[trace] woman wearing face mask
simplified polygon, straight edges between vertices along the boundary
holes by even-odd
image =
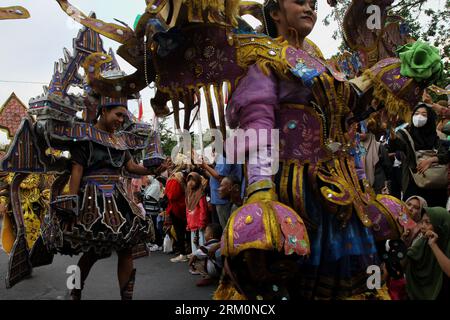
[[[414,109],[410,124],[406,130],[399,130],[396,135],[392,134],[390,144],[391,150],[402,152],[404,156],[402,160],[402,183],[403,199],[406,199],[414,195],[418,195],[426,199],[429,206],[438,206],[445,207],[447,200],[447,186],[440,189],[426,189],[418,187],[413,178],[410,169],[419,173],[423,173],[434,164],[447,164],[449,160],[448,151],[442,144],[436,132],[436,115],[432,109],[424,104],[420,104]],[[436,155],[420,162],[416,163],[416,152],[422,150],[437,150]],[[410,141],[410,137],[414,144],[414,150]]]

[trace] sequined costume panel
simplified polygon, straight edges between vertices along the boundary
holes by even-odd
[[[274,178],[279,200],[297,211],[306,223],[311,245],[311,255],[307,258],[302,258],[301,264],[306,271],[303,278],[299,282],[301,286],[301,296],[308,297],[325,295],[331,292],[333,296],[345,296],[365,291],[367,287],[360,280],[366,277],[366,267],[376,262],[376,246],[371,230],[363,225],[351,206],[342,205],[342,210],[347,211],[347,216],[343,219],[330,209],[320,191],[323,182],[317,177],[319,167],[331,174],[334,163],[330,162],[332,154],[327,147],[330,114],[337,111],[330,109],[330,104],[324,104],[316,99],[311,89],[295,79],[281,79],[273,74],[265,75],[256,64],[250,67],[246,76],[241,80],[228,105],[227,118],[231,126],[247,129],[263,130],[280,129],[280,167]],[[258,164],[246,164],[249,183],[273,177],[269,175],[261,175],[261,166],[267,165],[263,161]],[[348,196],[357,193],[350,174],[341,173],[333,181],[347,182],[344,189],[352,189]],[[347,164],[346,155],[342,155],[342,161]],[[351,203],[351,197],[341,202]],[[324,166],[327,162],[332,163],[331,167]]]
[[[78,147],[71,149],[71,162],[83,165],[83,175],[80,187],[79,200],[79,209],[75,216],[56,214],[63,237],[62,244],[54,243],[54,248],[64,254],[76,254],[93,250],[98,254],[106,256],[114,250],[119,250],[132,247],[143,242],[150,241],[154,236],[154,227],[152,221],[144,215],[124,188],[124,179],[121,173],[121,169],[131,158],[129,151],[118,150],[90,142],[80,142]]]

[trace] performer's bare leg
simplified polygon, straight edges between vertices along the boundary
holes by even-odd
[[[134,282],[135,270],[133,266],[133,262],[132,253],[131,249],[125,249],[117,252],[118,256],[118,277],[119,285],[121,292],[121,298],[124,300],[132,299],[133,292],[134,286]]]
[[[78,267],[80,268],[81,278],[81,289],[73,289],[71,293],[71,296],[72,300],[80,300],[81,298],[81,292],[84,286],[85,281],[88,276],[91,269],[93,265],[97,262],[98,258],[98,256],[92,251],[88,251],[90,252],[83,253],[83,254],[78,262]]]

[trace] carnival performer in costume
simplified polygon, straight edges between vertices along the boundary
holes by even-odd
[[[85,251],[78,263],[81,270],[81,281],[83,285],[91,268],[97,260],[110,254],[111,249],[116,250],[118,255],[118,276],[121,298],[125,300],[132,298],[135,274],[131,250],[136,241],[135,237],[143,228],[148,237],[154,237],[153,224],[142,213],[133,200],[125,191],[122,181],[124,167],[130,174],[145,175],[156,174],[155,170],[136,164],[128,150],[120,150],[96,143],[92,141],[78,143],[71,151],[72,166],[70,184],[70,194],[77,195],[83,198],[83,204],[79,212],[79,220],[87,230],[91,230],[95,234],[103,233],[107,239],[109,235],[122,235],[123,241],[111,242],[112,247],[105,252],[99,252],[99,248],[92,245],[89,251]],[[107,134],[114,140],[114,133],[121,128],[127,115],[127,100],[102,97],[99,112],[99,118],[94,127]],[[72,299],[79,299],[81,295],[81,289],[74,289],[71,293]],[[73,242],[73,246],[82,245],[85,239],[80,239],[80,243]],[[162,172],[166,168],[161,165],[157,171]],[[99,212],[105,212],[102,220]]]
[[[85,27],[74,40],[74,54],[65,49],[64,59],[58,63],[52,80],[41,96],[30,99],[28,114],[22,121],[7,152],[0,161],[1,170],[11,174],[9,201],[11,211],[10,228],[13,232],[3,233],[3,241],[8,234],[9,263],[5,281],[8,289],[30,276],[33,268],[51,264],[55,254],[74,255],[83,254],[79,262],[83,284],[92,266],[98,259],[108,257],[114,250],[119,254],[118,276],[122,300],[132,298],[135,271],[133,265],[134,250],[154,237],[153,224],[132,200],[131,195],[126,192],[125,182],[133,175],[149,175],[165,170],[159,146],[159,139],[148,124],[132,119],[127,109],[127,97],[135,97],[133,93],[121,92],[118,86],[104,86],[110,92],[103,94],[85,84],[83,76],[72,70],[78,70],[86,60],[88,53],[99,53],[102,60],[107,58],[99,35]],[[49,210],[45,216],[33,208],[38,194],[35,188],[24,194],[22,184],[28,186],[35,178],[36,173],[49,175],[53,178],[49,183]],[[123,75],[116,60],[101,69],[101,76],[114,77]],[[82,87],[85,94],[76,96],[68,92],[71,85]],[[78,287],[72,293],[72,298],[77,299],[81,298],[81,291]],[[27,12],[14,7],[16,16]],[[144,156],[144,167],[135,163]],[[0,8],[0,19],[4,18],[4,8]],[[38,215],[40,226],[36,225]],[[69,158],[65,151],[71,152]]]
[[[262,64],[251,66],[233,94],[227,109],[227,120],[231,128],[262,130],[280,129],[280,156],[281,164],[273,184],[271,175],[264,175],[261,166],[267,166],[270,160],[258,165],[248,165],[248,176],[250,187],[259,185],[260,192],[276,191],[280,200],[296,209],[307,224],[312,254],[301,265],[301,279],[297,279],[298,295],[303,298],[346,297],[359,293],[366,289],[367,266],[377,264],[375,242],[370,230],[363,225],[347,202],[341,211],[335,204],[346,203],[336,197],[332,203],[326,203],[317,195],[318,179],[322,174],[320,166],[333,156],[327,148],[324,134],[327,126],[338,126],[337,119],[337,111],[326,107],[334,101],[325,104],[317,100],[318,96],[326,100],[326,92],[318,88],[311,88],[317,71],[299,63],[299,72],[304,78],[309,77],[312,83],[303,85],[298,81],[278,78],[277,73]],[[306,38],[313,28],[317,20],[316,1],[281,0],[266,2],[265,13],[270,35],[281,42],[285,41],[296,48],[301,49],[305,59],[320,60],[324,59],[318,48]],[[340,158],[347,165],[354,168],[353,160],[343,152]],[[323,77],[327,84],[334,81],[326,72]],[[334,192],[329,190],[330,198],[335,196]]]
[[[369,4],[364,1],[352,1],[343,24],[346,35],[357,29],[355,37],[345,37],[357,54],[350,76],[324,61],[319,49],[306,38],[316,22],[315,1],[266,1],[263,16],[260,4],[230,0],[207,1],[199,0],[180,1],[148,0],[145,14],[141,16],[134,30],[92,19],[73,8],[67,0],[57,0],[63,10],[81,23],[122,44],[121,55],[138,68],[135,76],[118,78],[113,81],[101,77],[101,66],[112,60],[100,54],[90,56],[85,67],[89,82],[96,91],[117,87],[137,92],[154,80],[157,90],[152,106],[159,117],[171,113],[166,103],[172,101],[175,127],[181,130],[180,109],[184,114],[183,129],[189,130],[197,100],[201,104],[201,89],[205,94],[208,119],[211,129],[221,128],[222,138],[226,136],[225,106],[228,102],[226,118],[230,127],[243,129],[250,134],[253,129],[268,152],[257,155],[257,165],[248,160],[246,167],[248,185],[246,202],[230,218],[222,238],[221,252],[225,257],[224,269],[227,275],[214,295],[216,299],[238,298],[248,299],[344,298],[366,292],[367,266],[377,263],[375,241],[399,238],[403,229],[412,227],[404,204],[396,198],[375,194],[367,181],[358,176],[351,153],[352,141],[347,132],[353,124],[363,120],[383,106],[389,115],[405,116],[417,103],[425,83],[418,84],[415,77],[401,73],[403,65],[415,52],[407,46],[398,60],[392,44],[403,45],[408,41],[400,32],[398,24],[394,24],[379,34],[367,29],[359,16]],[[270,168],[276,156],[270,137],[263,143],[264,130],[280,129],[279,171]],[[273,38],[255,32],[240,16],[249,13],[264,21]],[[379,4],[386,21],[388,1],[374,0],[370,4]],[[227,146],[226,158],[233,162],[234,137]],[[245,154],[245,143],[238,144],[238,154]],[[259,142],[256,138],[250,140],[249,150]],[[384,103],[371,105],[373,96]],[[439,62],[431,73],[439,75]],[[215,118],[216,108],[219,116],[219,126]],[[363,77],[353,79],[363,71]]]
[[[266,2],[264,10],[268,33],[283,47],[284,52],[297,49],[297,53],[289,57],[291,66],[296,65],[291,71],[297,78],[289,77],[279,64],[263,59],[250,67],[245,77],[241,79],[227,107],[227,120],[230,127],[261,132],[274,129],[280,129],[280,167],[273,179],[270,170],[270,158],[260,158],[258,164],[248,164],[249,196],[247,203],[251,203],[253,198],[262,198],[264,194],[276,193],[281,201],[297,211],[306,223],[311,249],[310,255],[305,259],[298,260],[300,267],[297,278],[289,291],[292,298],[332,298],[339,299],[359,295],[367,290],[367,267],[378,263],[375,239],[372,232],[367,205],[368,194],[372,193],[366,181],[359,181],[353,157],[349,154],[351,142],[346,132],[350,124],[346,121],[351,117],[366,111],[364,102],[359,100],[356,90],[346,81],[338,81],[333,71],[328,68],[320,51],[307,37],[314,27],[317,17],[317,1],[271,0]],[[235,217],[247,209],[245,205],[235,213],[225,232],[225,241],[231,246]],[[275,50],[268,54],[276,55]]]

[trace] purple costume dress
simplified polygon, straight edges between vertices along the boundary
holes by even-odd
[[[304,84],[298,79],[281,79],[273,72],[267,77],[256,64],[249,68],[247,75],[241,79],[229,102],[226,115],[229,126],[246,130],[253,129],[257,131],[276,129],[280,129],[280,166],[278,171],[273,177],[269,168],[271,160],[258,155],[258,164],[247,164],[247,177],[250,185],[265,180],[271,180],[275,183],[278,200],[292,208],[302,217],[307,227],[311,251],[308,257],[299,258],[300,276],[297,283],[300,297],[308,298],[333,297],[346,297],[366,291],[367,267],[377,263],[375,240],[370,229],[364,226],[359,216],[355,214],[350,198],[354,199],[358,189],[351,183],[358,184],[355,168],[351,165],[352,159],[347,150],[343,149],[334,154],[326,145],[333,133],[332,123],[335,110],[317,100],[312,89]],[[252,146],[240,144],[236,152],[241,153]],[[348,194],[343,196],[337,194],[344,185],[348,190]],[[325,189],[328,193],[327,199],[321,190]],[[346,176],[339,178],[339,173]],[[269,139],[268,146],[272,146]]]

